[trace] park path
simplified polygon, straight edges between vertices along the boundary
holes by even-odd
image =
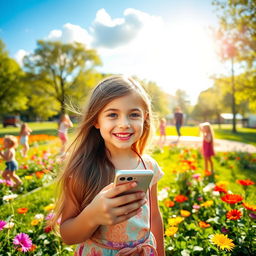
[[[214,147],[215,151],[220,152],[241,152],[256,153],[256,147],[250,144],[248,144],[240,142],[228,140],[219,139],[215,139],[214,142]],[[177,136],[167,136],[166,142],[165,145],[175,145],[182,146],[197,147],[201,147],[201,137],[193,136],[181,136],[178,142],[177,140]],[[158,137],[157,135],[154,139],[155,143],[156,142],[158,141]]]

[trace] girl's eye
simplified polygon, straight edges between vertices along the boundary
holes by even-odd
[[[113,118],[117,117],[117,114],[115,113],[111,113],[107,115],[108,117]]]
[[[137,113],[136,111],[135,113],[131,113],[131,115],[130,115],[132,118],[136,118],[141,116],[141,114]]]

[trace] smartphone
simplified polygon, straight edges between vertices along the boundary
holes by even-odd
[[[151,181],[153,177],[153,171],[151,170],[120,170],[116,172],[116,173],[114,181],[114,186],[116,186],[130,182],[134,182],[134,180],[137,184],[137,186],[133,188],[128,191],[122,193],[121,195],[126,194],[134,193],[135,192],[142,191],[146,193]]]

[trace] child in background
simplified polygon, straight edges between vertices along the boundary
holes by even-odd
[[[58,130],[58,135],[60,139],[62,144],[60,152],[60,155],[63,156],[65,155],[65,148],[68,141],[68,128],[73,127],[73,124],[71,120],[70,119],[68,114],[62,114],[60,120]]]
[[[94,89],[87,106],[76,137],[72,145],[72,150],[63,173],[60,178],[60,188],[61,195],[56,204],[56,213],[51,225],[56,225],[57,221],[61,216],[60,233],[63,241],[68,244],[79,244],[76,251],[75,255],[102,255],[106,256],[123,255],[164,255],[162,218],[159,210],[157,196],[157,182],[163,174],[155,160],[143,153],[152,129],[152,121],[151,104],[147,95],[141,85],[132,79],[121,76],[111,76],[99,83]],[[131,169],[131,170],[150,169],[155,173],[148,193],[137,192],[126,195],[119,195],[137,185],[135,181],[114,187],[113,182],[116,170]]]
[[[160,135],[159,140],[159,144],[161,148],[165,143],[166,141],[166,122],[165,118],[161,118],[160,120],[159,131]]]
[[[210,170],[213,175],[214,173],[214,169],[213,165],[212,156],[214,156],[214,140],[213,136],[214,136],[212,127],[211,126],[209,122],[204,122],[206,123],[202,123],[199,125],[201,134],[202,134],[203,139],[202,144],[202,152],[204,159],[204,163],[205,171],[209,171],[208,167],[210,163]]]
[[[3,178],[8,181],[13,180],[15,184],[14,184],[13,188],[17,188],[18,186],[22,184],[22,182],[18,175],[17,176],[15,172],[18,168],[18,164],[15,158],[15,148],[17,147],[18,143],[17,138],[11,135],[6,135],[3,142],[4,144],[4,152],[0,151],[0,155],[6,162],[6,168],[2,175]]]
[[[25,157],[27,156],[27,153],[29,149],[29,145],[28,140],[29,136],[32,131],[27,124],[28,123],[24,123],[21,125],[21,129],[19,134],[20,138],[20,144],[21,144],[23,148],[22,149],[22,156]]]

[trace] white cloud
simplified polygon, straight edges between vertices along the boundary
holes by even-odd
[[[100,9],[97,13],[94,21],[91,28],[92,35],[94,40],[92,44],[96,47],[115,48],[120,46],[125,45],[135,39],[138,34],[141,30],[144,24],[143,21],[143,17],[145,14],[139,11],[132,9],[126,9],[124,13],[124,18],[112,19],[105,9]]]
[[[49,40],[56,41],[60,41],[64,43],[68,43],[79,42],[84,44],[88,47],[90,47],[91,46],[92,38],[87,31],[87,30],[77,25],[74,25],[70,23],[66,23],[63,27],[63,29],[61,30],[55,30],[57,29],[50,31],[50,32],[46,39]]]
[[[23,64],[23,59],[26,55],[30,54],[28,52],[23,49],[18,50],[15,54],[14,57],[21,67]]]

